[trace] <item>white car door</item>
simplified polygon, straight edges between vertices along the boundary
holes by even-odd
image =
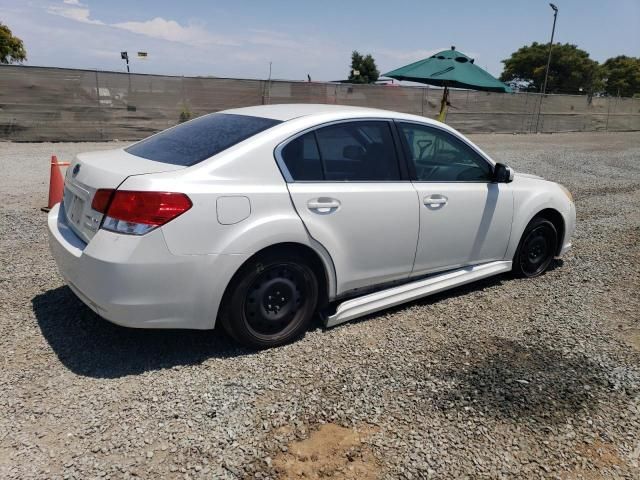
[[[332,258],[336,269],[338,294],[360,288],[406,278],[412,269],[418,235],[419,209],[415,190],[400,164],[393,138],[393,123],[387,120],[359,120],[333,123],[302,134],[278,149],[276,155],[287,180],[291,198],[310,235],[328,251]]]
[[[404,146],[415,188],[418,192],[420,213],[420,230],[415,262],[412,275],[418,275],[491,261],[504,259],[511,231],[513,211],[513,194],[509,184],[492,182],[492,165],[468,144],[445,130],[417,123],[397,122],[399,133]]]

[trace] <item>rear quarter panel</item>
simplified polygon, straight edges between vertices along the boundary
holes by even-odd
[[[175,255],[251,255],[274,244],[292,242],[309,246],[319,255],[325,265],[330,282],[329,288],[330,296],[335,290],[335,275],[332,260],[324,248],[309,236],[291,201],[286,184],[273,156],[273,152],[278,143],[289,136],[289,128],[264,132],[198,165],[174,172],[129,177],[120,188],[128,190],[176,191],[186,193],[194,204],[189,211],[161,227],[168,249]],[[217,201],[223,197],[242,197],[249,200],[249,214],[237,223],[221,224],[218,208],[226,203]],[[219,272],[228,277],[230,272]]]

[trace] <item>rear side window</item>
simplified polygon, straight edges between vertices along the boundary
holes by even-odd
[[[143,140],[125,149],[129,154],[156,161],[175,165],[190,166],[198,163],[246,139],[280,123],[280,121],[261,117],[217,113],[203,116],[175,127]]]
[[[354,121],[327,126],[305,134],[293,140],[282,151],[282,158],[294,181],[396,181],[401,179],[396,151],[389,124],[385,121]]]
[[[314,132],[309,132],[293,140],[284,147],[282,151],[282,158],[292,178],[298,181],[316,181],[323,180],[323,173],[318,149]]]

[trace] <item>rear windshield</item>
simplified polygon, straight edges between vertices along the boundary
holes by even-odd
[[[156,161],[175,165],[190,166],[198,163],[240,142],[281,122],[276,120],[260,117],[217,113],[203,116],[152,136],[137,143],[125,149],[130,154]]]

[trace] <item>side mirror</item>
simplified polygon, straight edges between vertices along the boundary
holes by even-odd
[[[500,163],[496,163],[494,167],[493,177],[493,181],[497,183],[508,183],[512,181],[514,177],[514,171],[509,167],[504,164]]]

